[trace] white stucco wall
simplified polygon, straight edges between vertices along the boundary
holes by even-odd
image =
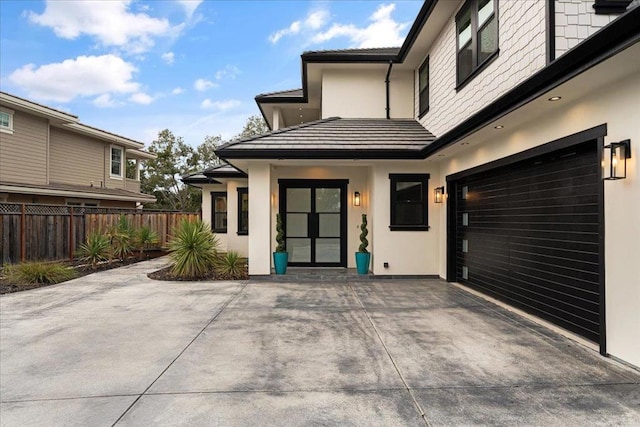
[[[556,49],[555,54],[557,58],[600,29],[616,19],[619,15],[597,15],[593,6],[595,0],[555,0],[555,43]],[[630,4],[628,9],[640,5],[640,1],[636,0]]]
[[[470,136],[467,140],[472,148],[440,163],[443,176],[458,172],[606,123],[608,131],[605,143],[631,139],[633,157],[627,161],[627,180],[605,182],[605,270],[607,349],[610,354],[636,366],[640,367],[640,270],[637,266],[640,249],[640,176],[639,168],[640,148],[640,127],[637,113],[640,109],[640,76],[636,75],[619,81],[565,105],[563,109],[554,111],[510,132],[497,133],[489,140],[482,141]],[[440,211],[440,276],[446,277],[446,212]]]
[[[546,60],[545,17],[545,1],[524,1],[500,0],[498,4],[499,34],[499,56],[460,90],[456,92],[456,45],[455,12],[428,52],[424,52],[424,57],[430,56],[430,110],[419,122],[438,137],[473,114],[545,66]],[[417,76],[417,70],[414,76],[416,83],[414,118],[419,116],[419,110]]]
[[[272,236],[271,233],[271,223],[272,215],[269,215],[269,207],[271,204],[270,180],[271,174],[271,166],[267,163],[256,163],[250,165],[248,169],[249,179],[248,178],[249,190],[249,236],[248,240],[249,270],[249,275],[267,275],[271,273],[272,254],[271,245]],[[275,214],[272,219],[275,221]]]
[[[385,81],[387,69],[375,70],[324,70],[322,78],[322,118],[338,116],[344,118],[386,118],[386,88]],[[392,71],[390,78],[390,118],[413,118],[413,107],[412,100],[414,89],[413,73],[408,71]]]
[[[446,204],[434,204],[433,199],[433,192],[435,187],[443,185],[439,172],[438,166],[432,162],[418,161],[405,161],[407,162],[381,163],[374,165],[370,176],[372,189],[370,222],[370,235],[374,241],[372,253],[372,267],[374,274],[383,275],[437,275],[439,271],[438,246],[440,242],[440,229],[439,212],[445,209]],[[388,176],[393,173],[430,173],[429,188],[426,195],[428,202],[428,219],[430,227],[429,231],[393,231],[389,230],[390,220],[390,180]],[[384,268],[385,261],[389,264],[389,268]]]

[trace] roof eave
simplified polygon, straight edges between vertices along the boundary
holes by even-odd
[[[403,149],[393,150],[364,150],[360,151],[348,150],[324,150],[320,149],[308,150],[262,150],[247,149],[237,150],[230,149],[222,150],[218,155],[226,159],[253,159],[257,160],[266,159],[308,159],[312,160],[347,159],[395,159],[397,160],[402,159],[409,160],[422,159],[420,149],[410,150]]]

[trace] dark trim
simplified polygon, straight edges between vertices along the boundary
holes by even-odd
[[[397,54],[373,54],[357,53],[349,54],[339,53],[333,54],[320,51],[321,52],[306,52],[301,55],[302,60],[307,63],[378,63],[399,62]]]
[[[242,209],[242,195],[245,194],[248,196],[248,187],[237,187],[237,235],[249,235],[248,228],[248,222],[247,225],[247,230],[241,230],[241,225],[242,215],[241,217]]]
[[[595,1],[592,7],[595,9],[595,13],[599,15],[606,14],[621,14],[625,12],[632,0],[595,0]]]
[[[307,159],[311,158],[316,159],[403,159],[407,160],[416,159],[423,159],[420,149],[410,151],[397,149],[381,150],[346,150],[324,149],[292,149],[288,150],[282,149],[274,150],[262,149],[258,150],[236,149],[225,149],[215,153],[229,159]]]
[[[552,141],[512,155],[462,171],[446,176],[447,183],[458,180],[468,176],[505,166],[518,162],[549,153],[588,141],[603,137],[607,135],[607,124],[604,124],[561,138]]]
[[[407,55],[430,16],[438,2],[438,0],[425,0],[425,1],[416,18],[399,51],[398,58],[399,62],[403,62]]]
[[[226,191],[214,191],[210,192],[211,198],[211,227],[212,231],[218,234],[226,234],[228,229],[228,213],[229,209],[228,202],[228,195]],[[227,228],[215,228],[215,218],[216,214],[215,203],[215,198],[220,196],[224,196],[226,201],[226,209],[225,213],[227,216]]]
[[[215,178],[243,178],[245,179],[249,176],[243,172],[240,171],[236,172],[226,172],[218,173],[214,172],[207,173],[203,172],[204,175],[208,177]]]
[[[606,315],[606,304],[605,249],[605,204],[604,181],[602,177],[603,172],[602,168],[598,168],[599,172],[598,178],[600,182],[598,189],[599,245],[599,299],[600,318],[599,331],[599,350],[601,355],[607,356]],[[603,159],[604,143],[604,135],[597,137],[598,159]]]
[[[640,7],[631,10],[620,17],[613,23],[601,29],[595,34],[564,54],[549,65],[541,70],[440,137],[422,150],[422,158],[428,157],[447,146],[455,143],[493,121],[519,108],[554,88],[582,73],[592,67],[622,51],[640,40],[640,28],[637,24],[640,19]]]
[[[188,185],[199,184],[220,184],[222,183],[213,179],[201,178],[190,178],[186,177],[181,179],[182,182]]]
[[[278,179],[279,189],[279,207],[278,211],[281,217],[286,240],[287,221],[286,220],[286,203],[287,199],[286,192],[287,188],[307,188],[311,189],[311,213],[316,215],[315,200],[314,196],[316,188],[337,188],[341,189],[340,230],[341,235],[340,240],[340,263],[314,262],[315,258],[315,245],[311,245],[311,263],[288,262],[288,266],[313,267],[347,267],[348,218],[347,193],[349,179]],[[313,243],[317,237],[312,236],[312,228],[317,228],[317,218],[309,220],[309,230],[308,235]]]
[[[555,60],[555,50],[556,52],[555,39],[556,32],[555,29],[555,0],[546,0],[545,16],[546,30],[546,64],[548,65]]]
[[[390,74],[392,69],[393,63],[392,61],[389,61],[389,65],[386,76],[385,80],[386,90],[386,119],[390,119]]]
[[[430,174],[416,174],[390,173],[389,176],[390,183],[389,187],[390,193],[389,203],[390,209],[390,222],[389,227],[390,231],[429,231],[428,213],[429,199],[428,182],[430,178]],[[423,216],[421,224],[397,224],[396,221],[395,198],[395,190],[397,182],[421,182],[424,190],[423,199],[421,203],[423,208]]]

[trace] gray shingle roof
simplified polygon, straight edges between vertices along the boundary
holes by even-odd
[[[141,201],[155,201],[155,197],[153,195],[121,189],[109,188],[104,188],[97,186],[87,186],[52,182],[47,185],[6,182],[0,182],[1,185],[14,186],[24,188],[30,188],[42,190],[45,189],[61,191],[86,193],[88,198],[91,195],[95,195],[95,198],[104,199],[109,199],[109,196],[114,196],[135,198]]]
[[[266,93],[257,95],[256,98],[303,98],[303,88],[295,89]]]
[[[415,153],[427,146],[435,139],[434,135],[419,124],[415,119],[345,119],[333,117],[286,128],[245,139],[224,144],[217,151],[218,155],[224,158],[252,158],[252,153],[258,158],[271,158],[270,152],[275,158],[285,158],[291,156],[298,158],[317,158],[334,152],[339,158],[364,158],[373,156],[372,152],[384,157],[385,152],[394,153],[393,158],[402,157],[402,153]]]
[[[333,56],[339,55],[350,56],[375,56],[386,55],[393,56],[398,54],[400,50],[400,47],[383,47],[381,48],[366,48],[344,49],[309,51],[304,51],[303,56],[320,56],[324,55]]]

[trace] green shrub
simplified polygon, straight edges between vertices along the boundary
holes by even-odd
[[[90,263],[93,269],[96,265],[99,261],[105,261],[111,259],[111,244],[110,237],[107,235],[99,233],[92,233],[87,238],[85,243],[80,245],[79,252],[81,259]]]
[[[368,223],[367,222],[367,218],[366,214],[362,214],[362,222],[360,226],[361,233],[359,237],[361,242],[359,246],[358,252],[364,253],[368,253],[368,252],[367,248],[369,243],[366,237],[367,237],[368,233],[367,227]]]
[[[276,216],[276,232],[277,230],[276,239],[277,244],[276,251],[277,252],[285,252],[286,250],[286,242],[285,240],[283,227],[281,217],[279,213],[277,213]]]
[[[160,240],[158,234],[148,226],[144,226],[136,231],[135,236],[135,244],[139,250],[139,253],[142,258],[143,251],[148,249],[150,246],[158,244]]]
[[[10,283],[23,284],[54,284],[66,281],[77,277],[77,272],[72,268],[59,263],[31,262],[14,265],[5,268],[5,273],[6,277]]]
[[[197,278],[205,276],[211,272],[216,262],[219,242],[216,236],[207,225],[200,220],[192,221],[182,220],[180,224],[174,231],[173,236],[168,245],[172,262],[172,273],[181,278]]]
[[[130,256],[134,249],[134,240],[135,234],[134,229],[125,215],[121,215],[117,224],[111,229],[110,233],[112,250],[115,257],[124,260]]]
[[[237,251],[229,251],[228,252],[219,256],[215,263],[215,270],[216,276],[223,279],[234,280],[244,279],[247,278],[246,265],[246,258],[242,257]]]

